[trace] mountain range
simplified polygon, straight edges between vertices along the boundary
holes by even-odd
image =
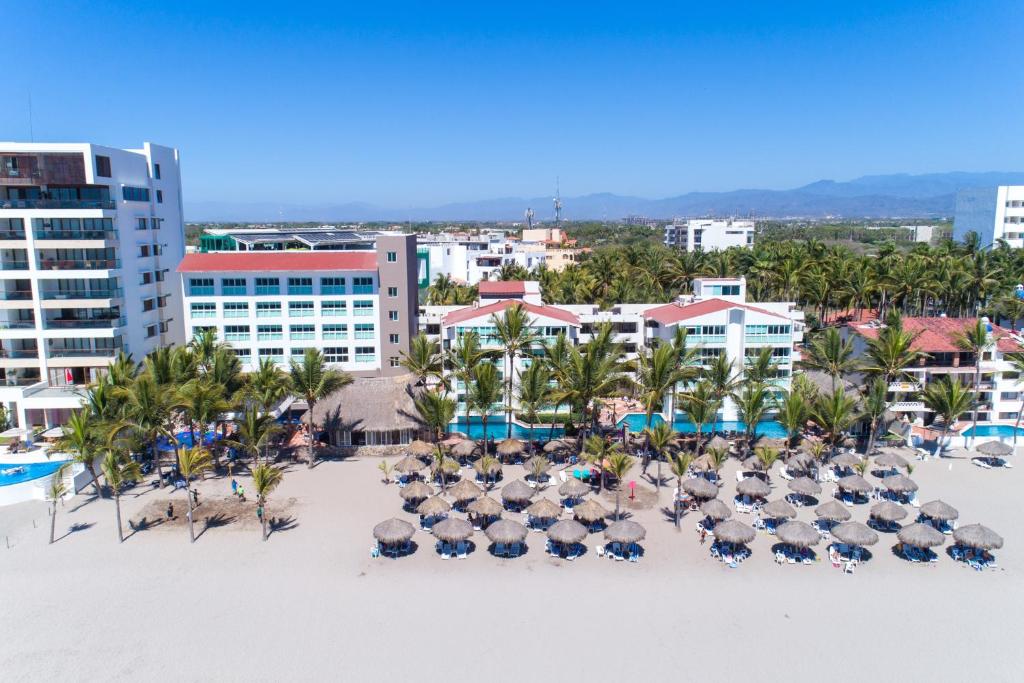
[[[822,180],[790,190],[741,189],[723,192],[693,192],[661,199],[652,199],[608,193],[599,193],[563,198],[563,218],[570,220],[600,219],[614,220],[633,215],[661,218],[680,216],[755,216],[761,218],[932,218],[951,217],[954,211],[956,193],[959,189],[1024,183],[1024,172],[951,172],[915,175],[901,174],[863,176],[849,181]],[[309,221],[349,222],[382,221],[487,221],[522,220],[526,209],[533,207],[537,220],[553,219],[552,197],[509,197],[446,204],[434,207],[394,208],[359,202],[320,205],[268,202],[245,203],[200,201],[186,203],[186,218],[191,222],[214,221],[232,222]]]

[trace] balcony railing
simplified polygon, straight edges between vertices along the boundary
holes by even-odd
[[[28,290],[17,290],[13,291],[0,291],[0,300],[13,301],[17,301],[32,300],[32,292]]]
[[[117,239],[117,230],[65,230],[37,229],[33,231],[35,240],[94,240]]]
[[[25,230],[0,230],[0,240],[21,240],[25,239],[26,235]]]
[[[790,344],[792,339],[790,334],[766,334],[762,335],[758,334],[747,334],[744,338],[745,343],[749,344],[753,343],[756,344],[760,343],[775,344]]]
[[[243,296],[247,295],[247,290],[246,286],[222,286],[222,295],[227,296]]]
[[[0,321],[0,330],[23,329],[35,329],[35,321]]]
[[[698,344],[722,344],[726,342],[726,335],[714,335],[690,334],[686,336],[687,343]]]
[[[113,288],[104,290],[68,290],[46,291],[42,292],[42,298],[45,300],[64,300],[87,299],[98,299],[119,298],[123,296],[124,289],[120,288]]]
[[[40,261],[40,269],[45,270],[93,270],[114,269],[122,267],[119,259],[54,259],[42,258]]]
[[[21,359],[34,359],[38,358],[38,349],[32,349],[26,350],[18,349],[12,350],[0,349],[0,359],[4,358]]]
[[[255,294],[258,296],[273,296],[280,295],[280,286],[255,286]]]
[[[0,199],[0,209],[97,209],[112,210],[116,208],[116,202],[109,200],[89,200],[49,199]]]
[[[49,350],[47,354],[49,358],[77,358],[90,357],[107,358],[114,357],[118,350],[113,348],[109,349],[69,349],[55,348]]]
[[[70,319],[54,319],[46,320],[44,324],[46,329],[109,329],[126,325],[125,318],[121,317],[119,318],[92,318]]]
[[[35,377],[36,378],[28,377],[7,377],[5,378],[0,378],[0,386],[17,387],[23,387],[32,385],[41,382],[41,378]]]
[[[2,260],[0,263],[0,270],[27,270],[29,266],[27,261]]]

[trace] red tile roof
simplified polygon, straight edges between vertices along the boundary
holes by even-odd
[[[937,317],[929,318],[907,317],[902,320],[904,330],[914,335],[913,350],[929,353],[941,353],[962,351],[956,344],[957,337],[976,324],[979,318],[945,318]],[[1024,348],[1011,337],[1009,331],[992,324],[993,333],[997,341],[997,348],[1001,353],[1021,352]],[[867,338],[878,338],[881,327],[853,326],[854,331]]]
[[[177,270],[182,273],[203,272],[256,272],[281,271],[375,271],[377,267],[376,252],[362,251],[329,252],[325,251],[296,251],[268,252],[231,252],[197,253],[186,254]]]
[[[788,319],[783,315],[759,308],[740,303],[727,301],[722,299],[713,298],[682,306],[672,303],[648,310],[644,313],[644,317],[667,325],[677,323],[681,321],[733,308],[740,308],[782,319]]]
[[[471,306],[448,313],[443,319],[442,323],[447,326],[482,317],[488,317],[492,314],[501,312],[510,306],[521,305],[531,314],[561,320],[575,326],[579,326],[579,320],[576,315],[563,309],[552,306],[531,304],[514,300],[505,300],[482,306]]]
[[[482,281],[478,283],[478,291],[481,296],[486,295],[490,296],[501,295],[522,295],[526,293],[525,281]]]

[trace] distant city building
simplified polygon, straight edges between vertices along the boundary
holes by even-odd
[[[656,219],[647,217],[648,216],[630,215],[625,218],[625,225],[638,225],[650,227],[655,227],[660,222]]]
[[[1017,185],[961,190],[957,196],[953,235],[954,239],[962,242],[969,231],[978,234],[980,247],[988,247],[1003,239],[1011,248],[1024,248],[1024,186]]]
[[[928,244],[936,244],[951,237],[951,231],[947,226],[933,225],[902,225],[898,226],[865,226],[865,229],[874,231],[887,230],[897,231],[895,240]]]
[[[724,219],[678,219],[666,226],[664,232],[664,245],[691,252],[698,251],[715,251],[727,249],[731,247],[749,247],[753,245],[756,224],[754,220]]]
[[[146,142],[141,149],[119,149],[84,143],[0,143],[0,238],[3,250],[0,273],[0,399],[20,428],[61,425],[82,402],[82,387],[103,377],[118,350],[131,354],[137,362],[157,348],[184,341],[180,291],[171,275],[185,252],[178,151]]]

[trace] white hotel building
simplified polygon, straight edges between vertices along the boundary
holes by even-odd
[[[697,219],[676,220],[664,228],[664,242],[665,246],[678,248],[688,252],[725,250],[731,247],[749,247],[753,245],[756,225],[754,220],[722,219],[701,218]]]
[[[22,428],[59,426],[81,402],[79,390],[104,374],[115,353],[123,350],[138,360],[155,348],[183,341],[180,291],[171,275],[185,252],[178,151],[146,142],[141,149],[119,149],[84,143],[0,143],[0,398],[15,423]]]
[[[1024,248],[1024,185],[1016,186],[1002,186],[961,190],[957,196],[953,235],[954,239],[962,242],[969,231],[978,234],[980,247],[990,247],[1002,239],[1011,248]]]
[[[480,301],[472,306],[421,306],[419,322],[420,330],[437,339],[445,350],[455,346],[459,337],[472,329],[478,333],[484,348],[501,349],[490,318],[518,303],[524,305],[532,320],[535,332],[546,342],[563,332],[574,346],[589,341],[597,327],[604,323],[612,323],[617,342],[622,344],[628,357],[635,357],[637,350],[649,346],[656,340],[670,342],[679,326],[688,330],[687,344],[698,349],[704,363],[725,353],[738,373],[750,357],[758,355],[763,347],[771,347],[776,361],[777,378],[772,382],[778,391],[790,389],[794,365],[799,359],[798,345],[803,342],[804,314],[792,302],[746,303],[746,281],[742,278],[699,278],[694,280],[694,294],[666,304],[620,304],[605,312],[592,305],[544,305],[537,282],[480,282]],[[727,400],[719,418],[728,421],[737,419],[735,406]],[[465,414],[464,387],[457,387],[460,414]],[[530,358],[518,360],[515,370],[517,374],[528,366]]]

